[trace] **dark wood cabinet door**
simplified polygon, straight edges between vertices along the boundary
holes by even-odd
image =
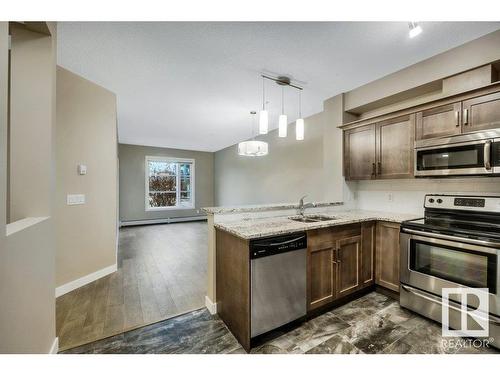
[[[382,222],[377,222],[377,233],[376,238],[377,242],[376,251],[376,283],[382,286],[397,292],[399,292],[400,272],[400,252],[399,237],[400,227],[398,223]]]
[[[352,237],[337,240],[335,261],[337,268],[337,293],[336,297],[339,298],[352,293],[360,288],[361,285],[360,280],[361,256],[361,237],[360,235]]]
[[[361,280],[361,284],[363,287],[368,286],[374,284],[375,280],[375,256],[376,234],[376,223],[374,222],[361,223],[361,269],[360,274]]]
[[[349,129],[344,132],[344,173],[347,180],[365,180],[375,178],[375,174],[376,152],[375,147],[376,143],[375,138],[375,123],[357,128]]]
[[[377,167],[376,174],[377,178],[385,179],[410,178],[414,176],[414,153],[415,115],[412,114],[387,120],[377,124],[376,131]]]
[[[416,113],[416,139],[419,140],[438,137],[455,135],[461,133],[461,103],[457,102],[432,108],[422,111]]]
[[[466,132],[489,129],[496,128],[500,128],[500,93],[492,93],[494,94],[486,95],[468,100],[463,102],[463,131]]]
[[[335,297],[335,286],[334,282],[335,278],[335,267],[334,260],[335,242],[329,242],[327,243],[319,244],[309,249],[308,254],[308,276],[309,280],[308,303],[308,310],[312,310],[322,306],[333,301]]]

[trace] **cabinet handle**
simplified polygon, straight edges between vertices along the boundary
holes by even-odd
[[[459,127],[460,123],[459,122],[459,116],[460,112],[458,109],[456,112],[455,110],[455,115],[456,127]]]
[[[337,263],[341,263],[341,260],[339,258],[339,248],[336,248],[336,261]]]
[[[375,176],[376,174],[376,164],[374,163],[372,163],[372,176]]]
[[[467,125],[468,123],[468,109],[464,109],[464,115],[463,113],[464,118],[463,121],[464,125]]]
[[[378,162],[378,174],[381,175],[382,173],[382,167],[381,162]]]

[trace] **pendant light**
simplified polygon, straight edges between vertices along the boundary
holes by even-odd
[[[282,138],[287,137],[287,117],[285,113],[284,112],[284,86],[282,86],[282,112],[280,116],[279,117],[279,123],[278,136]]]
[[[422,27],[416,22],[409,22],[409,37],[412,38],[413,38],[422,33]]]
[[[252,116],[252,140],[241,142],[238,145],[238,153],[240,156],[255,157],[260,156],[264,156],[268,154],[268,142],[259,141],[255,140],[254,133],[254,119],[256,112],[254,111],[249,112]]]
[[[263,76],[262,78],[262,110],[260,111],[259,120],[259,133],[262,134],[267,134],[268,132],[268,112],[265,108],[265,80]]]
[[[296,140],[299,141],[304,140],[304,121],[301,115],[301,90],[299,90],[299,116],[297,120],[296,121]]]

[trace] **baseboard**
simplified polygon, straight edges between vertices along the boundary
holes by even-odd
[[[116,271],[117,271],[117,264],[109,266],[95,272],[87,275],[75,280],[55,288],[55,294],[56,298],[92,282]]]
[[[55,337],[55,338],[52,345],[50,350],[48,354],[57,354],[59,349],[59,342],[58,337]]]
[[[182,222],[199,221],[203,221],[207,220],[207,215],[203,216],[199,216],[181,217],[175,218],[153,219],[140,220],[122,221],[120,223],[120,227],[133,226],[143,225],[158,224],[164,224]]]
[[[215,315],[217,312],[217,303],[212,302],[212,300],[207,296],[205,296],[205,303],[206,307],[212,315]]]

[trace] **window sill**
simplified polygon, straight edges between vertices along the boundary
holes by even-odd
[[[158,207],[152,208],[148,207],[146,208],[146,212],[151,211],[162,211],[181,210],[193,210],[196,208],[193,206],[172,206],[168,207]]]

